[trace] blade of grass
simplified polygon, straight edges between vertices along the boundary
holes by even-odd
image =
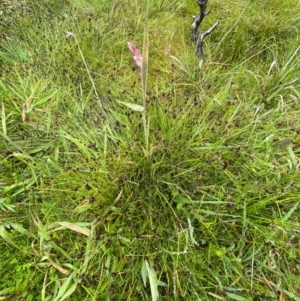
[[[147,90],[148,68],[148,50],[149,46],[148,27],[148,19],[150,3],[150,0],[148,0],[146,13],[145,22],[144,33],[143,46],[142,57],[143,57],[142,64],[141,72],[142,82],[142,95],[143,105],[144,109],[142,119],[143,120],[144,132],[146,151],[148,154],[149,146],[149,131],[147,122],[146,109],[146,100]]]
[[[124,105],[129,108],[133,110],[134,111],[143,112],[145,111],[145,107],[141,106],[137,104],[131,103],[121,101],[117,101],[121,104]]]
[[[55,222],[54,224],[49,226],[49,228],[51,228],[57,226],[61,226],[68,229],[78,233],[86,236],[90,236],[90,232],[88,230],[73,223],[67,222]]]
[[[3,101],[2,103],[2,130],[4,135],[6,136],[7,134],[6,122],[5,107]]]
[[[146,110],[146,98],[147,88],[148,68],[148,50],[149,46],[148,27],[148,19],[150,3],[150,0],[148,0],[147,8],[146,13],[145,21],[144,34],[143,44],[142,57],[143,57],[142,64],[142,94],[144,110]]]
[[[152,301],[157,301],[159,297],[158,288],[158,283],[157,276],[155,272],[150,266],[147,260],[145,260],[145,264],[147,271],[150,284],[151,293]]]
[[[0,238],[1,236],[3,240],[10,245],[18,249],[19,249],[19,247],[13,240],[9,234],[6,230],[4,225],[0,225]]]
[[[59,290],[59,291],[56,297],[53,301],[60,301],[64,300],[64,299],[72,294],[76,288],[77,284],[77,283],[70,285],[74,277],[74,271],[73,273],[69,275],[69,277],[65,280],[63,284]]]

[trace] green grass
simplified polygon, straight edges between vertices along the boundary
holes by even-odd
[[[220,26],[206,39],[204,63],[200,71],[190,36],[191,16],[197,14],[198,8],[194,1],[151,0],[148,19],[149,33],[149,59],[146,123],[141,114],[119,104],[125,102],[143,105],[141,78],[126,44],[133,41],[142,51],[147,1],[30,0],[26,1],[1,1],[0,6],[0,75],[0,255],[0,300],[156,300],[159,293],[159,300],[300,300],[300,242],[299,213],[300,164],[299,81],[300,77],[299,22],[300,8],[296,0],[280,1],[209,1],[208,8],[211,12],[202,25],[203,31],[220,19]],[[71,31],[77,39],[66,39],[66,31]],[[150,134],[145,141],[145,124]]]

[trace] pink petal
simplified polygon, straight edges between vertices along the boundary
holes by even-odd
[[[134,43],[130,42],[128,42],[128,46],[132,54],[132,56],[137,65],[141,68],[142,66],[142,56],[136,47]]]

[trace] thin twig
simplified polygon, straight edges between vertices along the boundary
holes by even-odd
[[[217,28],[218,24],[219,26],[219,21],[218,21],[211,27],[206,31],[203,33],[199,33],[199,28],[203,20],[209,13],[209,12],[210,11],[206,12],[206,8],[208,0],[196,0],[200,8],[200,12],[198,16],[194,16],[193,18],[192,29],[191,39],[195,42],[195,50],[197,55],[199,59],[199,64],[201,68],[204,56],[204,38]]]

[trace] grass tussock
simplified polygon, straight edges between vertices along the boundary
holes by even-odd
[[[142,50],[147,1],[69,1],[65,0],[21,1],[6,0],[0,3],[0,104],[1,108],[0,141],[0,300],[299,300],[300,291],[299,232],[300,145],[299,104],[299,6],[296,1],[208,1],[210,12],[201,26],[209,28],[217,19],[221,20],[219,27],[206,39],[204,64],[200,70],[190,37],[191,16],[198,13],[198,7],[194,1],[151,0],[148,17],[149,61],[146,98],[142,99],[141,74],[135,65],[126,43],[133,42]],[[142,114],[122,105],[121,101],[148,108]],[[70,32],[76,36],[67,39],[66,32]]]

